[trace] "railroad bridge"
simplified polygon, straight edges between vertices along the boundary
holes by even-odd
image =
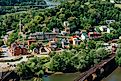
[[[101,61],[101,62],[93,67],[87,71],[83,73],[77,78],[73,81],[99,81],[104,78],[108,76],[110,74],[118,67],[115,62],[115,55],[110,55],[109,58],[106,59]]]

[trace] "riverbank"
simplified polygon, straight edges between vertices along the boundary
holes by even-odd
[[[63,73],[59,74],[61,73],[57,74],[59,73],[56,74],[56,73],[49,76],[46,76],[46,74],[43,78],[42,77],[43,81],[74,81],[74,79],[78,77],[80,74],[80,72],[76,72],[74,73]],[[30,79],[28,80],[19,80],[22,81],[30,81]],[[31,78],[31,80],[32,80],[32,79]]]

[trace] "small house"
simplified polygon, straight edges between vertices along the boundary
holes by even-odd
[[[106,26],[100,26],[99,28],[102,33],[110,33],[110,29]]]
[[[43,47],[40,48],[39,51],[40,54],[49,54],[51,52],[51,48],[43,46]]]
[[[57,43],[54,41],[49,41],[49,47],[54,49],[57,48]]]
[[[88,31],[87,29],[88,35],[88,36],[91,40],[93,38],[97,38],[101,37],[101,35],[97,30],[96,32],[96,27],[91,27],[91,29],[90,27]]]
[[[65,31],[61,31],[61,35],[65,36],[66,34],[67,36],[67,32]]]
[[[69,22],[68,21],[64,21],[63,25],[64,27],[68,27],[69,26]]]
[[[68,21],[64,21],[64,24],[63,25],[65,29],[63,30],[68,34],[70,34],[69,22]]]
[[[32,43],[36,43],[36,40],[32,39],[31,40],[27,40],[28,45],[29,47]]]
[[[68,38],[64,38],[61,40],[62,48],[69,48],[69,39]]]
[[[101,37],[101,34],[98,32],[88,32],[88,37],[92,39],[93,38],[97,38]]]
[[[34,53],[39,54],[48,54],[52,51],[51,50],[50,48],[45,46],[42,46],[38,48],[37,47],[33,49],[33,54],[36,54]]]
[[[59,29],[57,28],[53,28],[53,33],[59,33]]]
[[[86,32],[82,32],[81,35],[81,40],[85,40],[89,38]]]
[[[70,34],[70,28],[69,27],[65,27],[64,31],[68,34]]]
[[[108,24],[110,24],[116,21],[114,20],[106,20],[107,25]]]
[[[79,37],[80,36],[72,36],[70,39],[70,43],[75,46],[75,45],[79,45],[81,41]]]

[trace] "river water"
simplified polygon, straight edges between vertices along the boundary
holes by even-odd
[[[107,77],[102,80],[103,81],[121,81],[121,68],[118,67],[115,71],[114,71]]]
[[[74,73],[70,73],[58,74],[53,74],[49,76],[46,76],[46,74],[43,78],[43,81],[74,81],[78,76],[79,78],[80,73],[78,72]],[[29,79],[31,80],[19,80],[22,81],[33,81],[33,79]]]
[[[56,75],[55,74],[48,77],[44,77],[43,80],[46,81],[74,81],[75,78],[79,77],[80,73],[64,73],[66,74]],[[108,76],[101,81],[121,81],[121,67],[119,67]]]
[[[79,78],[80,73],[78,72],[76,73],[72,73],[58,74],[54,74],[50,76],[47,76],[43,78],[43,81],[74,81],[78,76]]]
[[[64,73],[66,74],[56,75],[52,75],[48,77],[44,77],[44,81],[74,81],[75,78],[79,77],[80,73]],[[108,76],[101,81],[121,81],[121,68],[118,67],[115,71],[114,71]]]

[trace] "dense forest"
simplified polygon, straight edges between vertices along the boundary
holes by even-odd
[[[3,15],[9,13],[14,13],[22,11],[26,11],[30,9],[35,9],[33,10],[40,9],[40,8],[36,7],[32,7],[35,5],[45,5],[48,3],[43,0],[1,0],[0,3],[0,15]],[[42,10],[42,8],[46,8],[45,7],[41,7]]]
[[[107,41],[113,38],[118,38],[121,34],[121,27],[120,29],[121,23],[121,9],[117,7],[116,7],[114,3],[111,3],[107,1],[97,1],[94,3],[84,3],[88,0],[84,0],[81,2],[78,0],[74,0],[76,1],[67,2],[69,1],[62,2],[61,5],[60,5],[56,7],[51,9],[39,10],[32,10],[30,9],[29,11],[21,13],[9,14],[5,14],[7,15],[0,16],[0,27],[1,33],[0,31],[0,36],[4,35],[7,31],[8,29],[11,30],[15,30],[15,34],[17,32],[19,28],[18,27],[20,21],[24,26],[23,31],[27,33],[40,32],[51,32],[51,31],[54,27],[58,27],[61,31],[63,28],[63,22],[65,21],[69,21],[70,25],[68,26],[70,27],[72,32],[73,32],[78,29],[84,29],[88,30],[91,27],[102,25],[107,25],[106,22],[106,20],[113,20],[117,21],[107,26],[111,27],[109,28],[113,28],[113,32],[109,34],[104,34],[102,39],[101,40]],[[9,41],[11,43],[12,43],[15,37],[16,40],[18,36],[14,36],[17,34],[12,35]],[[12,39],[12,42],[11,41]]]
[[[41,4],[45,4],[44,0],[1,0],[0,2],[0,6],[15,6],[13,5],[20,6],[18,5],[24,6],[28,5]]]
[[[121,9],[117,7],[114,6],[116,5],[107,1],[97,2],[89,4],[84,4],[84,3],[77,0],[76,1],[68,2],[64,2],[60,5],[52,9],[46,9],[42,11],[43,10],[30,10],[25,13],[18,13],[1,16],[0,17],[0,23],[1,21],[0,27],[0,31],[1,29],[0,35],[4,34],[7,30],[8,29],[13,29],[17,31],[19,26],[18,25],[21,19],[21,21],[24,26],[23,30],[30,33],[33,32],[39,32],[44,31],[44,32],[48,31],[48,32],[52,30],[52,28],[57,27],[62,30],[63,28],[63,22],[65,21],[69,21],[70,25],[69,26],[73,32],[77,29],[84,29],[88,30],[90,27],[102,25],[107,25],[105,21],[108,20],[115,20],[116,22],[109,25],[109,27],[113,28],[115,30],[111,34],[107,35],[108,34],[104,35],[106,41],[110,39],[111,38],[117,38],[120,34],[121,36],[120,30],[121,32],[121,27],[120,29],[121,23]],[[116,29],[118,31],[115,31]]]
[[[41,4],[45,4],[45,0],[0,0],[0,6],[14,6],[14,5],[18,6],[19,5],[24,6],[28,5]],[[101,1],[103,0],[80,0],[81,3],[89,2],[93,2],[91,3],[98,1],[102,2]],[[50,1],[57,2],[70,1],[74,1],[75,2],[79,0],[47,0]],[[114,1],[116,3],[120,3],[120,0],[111,0]],[[110,0],[104,0],[107,1],[112,1]]]

